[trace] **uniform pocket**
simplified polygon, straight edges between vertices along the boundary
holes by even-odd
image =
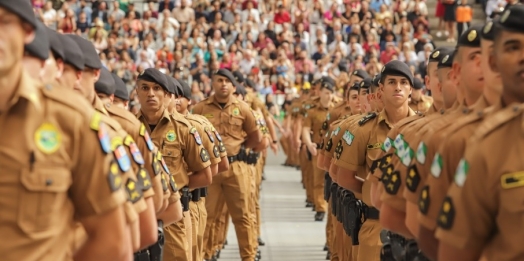
[[[243,126],[242,128],[243,123],[243,119],[241,118],[234,117],[230,117],[229,121],[230,133],[228,133],[234,137],[239,138],[242,136]]]
[[[51,234],[59,232],[58,227],[62,226],[66,220],[71,219],[68,214],[72,206],[68,201],[68,196],[67,192],[72,183],[72,178],[69,171],[65,168],[61,167],[44,167],[36,168],[31,171],[27,169],[22,171],[21,176],[21,181],[22,187],[20,193],[20,199],[21,205],[19,206],[18,225],[25,233],[30,234],[38,233]]]
[[[181,162],[180,158],[181,156],[181,152],[179,148],[174,145],[165,145],[162,154],[164,158],[165,164],[169,167],[171,174],[174,174],[174,170],[176,170],[178,166]]]

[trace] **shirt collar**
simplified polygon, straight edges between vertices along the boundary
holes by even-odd
[[[39,89],[43,87],[42,86],[41,82],[35,80],[30,77],[28,73],[24,70],[22,70],[19,83],[14,95],[12,99],[9,101],[10,105],[7,110],[19,102],[21,98],[26,100],[33,104],[36,108],[41,109],[41,102],[38,93]]]

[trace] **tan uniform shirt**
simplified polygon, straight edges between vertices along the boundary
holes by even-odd
[[[480,124],[475,133],[467,143],[465,155],[459,164],[447,197],[444,200],[437,222],[438,226],[436,234],[437,238],[460,249],[466,248],[483,254],[488,260],[507,261],[524,260],[524,250],[522,244],[524,220],[522,216],[524,197],[524,186],[523,177],[524,163],[521,158],[524,145],[522,134],[524,108],[522,104],[512,104],[491,115]]]
[[[92,122],[93,117],[97,114],[84,99],[71,91],[36,82],[25,72],[23,72],[15,93],[7,110],[0,112],[0,185],[1,189],[0,204],[1,208],[0,223],[0,233],[3,239],[0,248],[3,260],[65,260],[72,248],[64,247],[63,240],[71,235],[73,221],[96,215],[102,215],[122,205],[127,197],[122,187],[121,177],[114,160],[108,127],[102,122]],[[90,126],[99,130],[93,130]]]
[[[389,131],[394,126],[388,122],[388,119],[384,109],[379,113],[370,114],[360,120],[358,125],[351,129],[345,131],[341,139],[344,148],[338,159],[335,163],[338,167],[357,172],[361,178],[366,178],[374,161],[378,160],[381,154],[383,145]],[[362,190],[362,199],[367,206],[372,206],[370,196],[371,182],[365,181]],[[415,115],[414,111],[410,109],[406,117]]]
[[[208,136],[212,141],[218,149],[220,157],[221,158],[227,157],[227,154],[225,146],[220,135],[209,120],[207,120],[207,118],[202,115],[194,114],[192,114],[192,116],[200,119],[205,125],[205,131]],[[213,153],[215,153],[214,150]]]
[[[343,150],[341,139],[346,130],[352,128],[356,124],[357,124],[359,120],[366,116],[361,114],[359,115],[354,115],[347,118],[341,122],[339,126],[335,128],[331,133],[329,138],[324,148],[325,152],[324,156],[331,158],[336,161],[340,156]]]
[[[423,95],[421,96],[421,100],[419,101],[410,100],[409,105],[412,110],[422,112],[426,112],[432,107],[433,103],[433,98],[429,96]]]
[[[333,107],[332,103],[329,104],[327,108],[320,105],[320,103],[316,103],[318,104],[311,105],[310,109],[306,112],[304,116],[303,127],[309,127],[311,132],[311,141],[319,146],[321,142],[323,137],[323,136],[327,131],[329,126],[326,120],[326,117],[328,114],[329,109]]]
[[[201,138],[203,147],[210,153],[210,159],[211,165],[217,164],[221,161],[219,149],[214,143],[214,135],[211,131],[206,125],[204,121],[207,121],[207,119],[199,117],[195,115],[189,113],[183,116],[197,129],[198,133],[205,134]]]
[[[242,143],[244,143],[246,133],[252,133],[259,130],[258,129],[255,118],[251,110],[246,103],[240,101],[233,97],[227,102],[223,108],[215,101],[214,96],[212,96],[195,105],[193,109],[193,113],[202,115],[208,119],[218,131],[224,142],[228,156],[234,156],[239,153]]]
[[[466,141],[471,137],[484,118],[494,112],[500,110],[500,105],[487,108],[487,103],[483,97],[471,107],[471,114],[460,118],[453,124],[437,135],[446,138],[441,138],[436,145],[438,149],[433,158],[431,170],[425,170],[432,174],[427,176],[426,184],[422,189],[419,200],[419,204],[420,210],[418,218],[422,225],[429,229],[434,230],[436,227],[436,221],[439,212],[460,160],[464,155]],[[431,151],[428,150],[428,156]]]
[[[175,183],[180,187],[185,187],[189,185],[189,174],[184,165],[185,162],[191,172],[200,171],[210,166],[210,157],[209,153],[202,145],[201,137],[197,130],[181,115],[177,113],[171,114],[165,109],[163,115],[152,131],[141,111],[137,116],[151,134],[151,138],[154,144],[159,148],[160,152],[156,154],[157,159],[164,163],[163,166],[168,166],[164,170],[174,176]]]

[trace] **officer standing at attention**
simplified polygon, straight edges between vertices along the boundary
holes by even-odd
[[[2,85],[0,92],[0,114],[2,135],[0,139],[0,168],[2,172],[2,210],[0,231],[4,238],[0,248],[5,260],[65,260],[74,254],[58,242],[72,235],[71,224],[75,221],[81,222],[87,233],[87,241],[77,253],[75,260],[130,260],[132,251],[123,208],[126,198],[118,170],[114,170],[115,159],[109,145],[109,135],[103,122],[93,122],[94,109],[78,106],[87,104],[74,96],[68,97],[69,92],[46,86],[33,80],[22,67],[24,45],[33,41],[36,22],[30,2],[25,0],[1,0],[0,5],[1,29],[0,42],[0,81]],[[98,132],[91,130],[88,126],[96,127]]]
[[[262,135],[258,128],[254,115],[246,104],[237,100],[233,95],[235,91],[235,81],[231,72],[225,69],[221,69],[213,74],[212,84],[215,94],[196,105],[193,109],[193,113],[205,116],[217,129],[223,139],[226,146],[230,167],[228,171],[220,173],[214,178],[214,182],[208,188],[209,196],[206,201],[206,207],[208,214],[207,226],[214,221],[220,213],[216,213],[215,207],[221,204],[220,200],[225,200],[233,221],[238,238],[240,253],[242,261],[254,261],[256,254],[256,247],[251,240],[253,232],[248,210],[249,196],[249,190],[246,186],[250,177],[244,173],[247,168],[245,161],[245,150],[241,147],[248,148],[254,148],[260,143]]]
[[[443,203],[437,219],[437,229],[436,236],[440,242],[438,254],[439,260],[453,260],[476,261],[483,254],[487,260],[524,260],[524,250],[521,245],[523,219],[522,218],[522,206],[523,190],[522,175],[524,167],[520,158],[523,144],[522,135],[523,95],[522,66],[523,62],[522,47],[524,43],[524,5],[512,5],[504,11],[499,22],[494,23],[494,44],[490,59],[490,67],[501,76],[503,87],[499,111],[487,117],[478,127],[472,137],[468,140],[464,157],[458,165],[453,182]],[[505,155],[495,159],[492,155]]]
[[[166,106],[170,101],[171,96],[167,77],[157,69],[148,68],[137,78],[137,95],[142,108],[137,116],[151,134],[151,138],[160,151],[156,156],[168,166],[165,171],[172,174],[181,193],[181,197],[184,214],[184,220],[177,222],[165,228],[165,248],[163,261],[179,260],[192,260],[191,243],[191,221],[189,210],[190,190],[207,186],[212,182],[209,153],[202,145],[201,136],[190,123],[178,114],[170,114]]]
[[[128,221],[131,225],[133,234],[134,250],[136,251],[146,247],[156,242],[158,235],[156,228],[156,219],[153,199],[151,197],[146,199],[143,197],[143,193],[140,189],[141,185],[137,183],[137,174],[139,167],[136,161],[128,157],[118,162],[121,169],[124,173],[124,180],[130,203],[132,203],[135,213],[128,212]],[[96,95],[95,86],[101,75],[102,64],[96,51],[93,44],[89,41],[76,35],[65,35],[77,43],[84,55],[84,68],[78,84],[73,88],[89,102],[90,102],[94,109],[102,115],[107,116],[106,120],[109,126],[116,131],[119,137],[112,140],[111,145],[120,151],[128,151],[131,156],[135,154],[143,158],[140,152],[133,152],[131,147],[125,144],[124,139],[129,135],[116,120],[112,119],[106,109],[103,101]],[[106,69],[103,80],[110,82],[105,85],[111,85],[114,91],[114,80],[110,74]]]
[[[422,112],[424,113],[430,109],[433,103],[433,98],[429,96],[424,95],[423,92],[424,86],[423,82],[419,79],[418,78],[414,78],[414,83],[413,90],[410,97],[409,105],[412,110]]]
[[[358,261],[380,260],[380,251],[382,246],[380,242],[380,233],[382,229],[378,221],[379,211],[372,207],[370,196],[371,182],[365,180],[374,161],[378,160],[381,153],[382,144],[393,125],[405,118],[416,114],[408,105],[408,100],[413,84],[413,75],[406,64],[398,61],[391,61],[385,65],[381,73],[380,88],[385,108],[378,113],[373,113],[362,118],[354,128],[344,131],[341,141],[343,141],[343,150],[335,163],[338,167],[337,174],[337,180],[341,186],[356,193],[362,193],[362,208],[356,211],[362,211],[363,221],[358,238],[351,238],[355,242],[359,242],[358,249]]]
[[[434,168],[434,173],[427,178],[426,184],[421,193],[425,197],[420,197],[420,201],[425,203],[425,208],[419,209],[420,212],[418,216],[420,222],[420,226],[419,236],[421,249],[428,253],[433,253],[435,258],[437,257],[438,242],[434,237],[434,233],[436,226],[437,217],[449,187],[453,181],[453,177],[462,157],[463,157],[467,140],[474,134],[474,132],[485,118],[501,108],[500,101],[502,89],[502,84],[500,74],[491,70],[489,63],[490,52],[493,47],[494,31],[493,21],[489,21],[484,27],[481,34],[481,60],[482,74],[484,77],[484,88],[482,96],[474,105],[470,107],[471,112],[466,116],[458,120],[439,135],[445,137],[438,146],[438,151],[435,155],[433,162],[441,162],[441,168]]]
[[[113,78],[115,82],[115,87],[116,87],[112,104],[119,107],[127,110],[129,109],[128,104],[129,106],[129,93],[127,89],[127,87],[123,80],[118,76],[116,74],[112,74]]]
[[[211,170],[213,177],[218,173],[221,160],[218,146],[214,144],[214,135],[208,125],[211,125],[204,116],[190,114],[187,109],[191,102],[191,88],[182,80],[179,81],[169,76],[167,76],[173,85],[176,95],[176,112],[172,112],[182,115],[196,128],[198,132],[204,134],[201,138],[202,140],[203,146],[210,154]],[[192,248],[191,248],[193,260],[203,260],[203,233],[205,230],[207,216],[207,212],[205,208],[205,202],[201,199],[202,190],[207,188],[202,188],[191,191],[192,195],[190,205],[190,212],[192,224]]]

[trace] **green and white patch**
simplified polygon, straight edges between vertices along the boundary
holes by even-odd
[[[464,184],[466,180],[468,173],[469,169],[469,165],[467,161],[465,159],[461,159],[458,165],[455,175],[454,180],[456,184],[460,187],[462,187]]]
[[[431,174],[436,178],[439,178],[441,174],[443,165],[443,161],[442,157],[438,152],[434,157],[430,170]]]
[[[340,126],[338,127],[332,132],[331,137],[336,136],[337,136],[341,129]]]
[[[424,164],[426,159],[427,149],[427,147],[424,142],[420,142],[419,147],[418,145],[416,157],[417,161],[421,164]]]
[[[331,120],[330,119],[330,113],[328,112],[326,116],[327,121]]]
[[[354,135],[350,132],[347,130],[346,130],[342,138],[346,143],[349,147],[351,145],[354,139]]]
[[[383,144],[382,149],[384,152],[388,152],[392,147],[392,143],[390,138],[388,137],[387,136]]]
[[[415,153],[410,147],[406,147],[406,148],[402,156],[402,162],[405,166],[409,166],[409,165],[413,159],[414,155],[415,157]]]
[[[398,149],[400,145],[401,146],[402,146],[404,142],[403,136],[402,134],[398,134],[394,141],[394,143],[393,143],[396,148]]]

